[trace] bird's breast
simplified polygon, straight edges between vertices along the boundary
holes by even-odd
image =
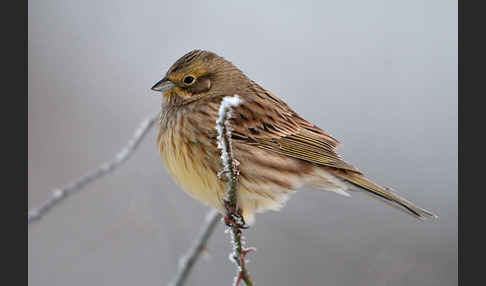
[[[161,129],[158,138],[159,151],[166,167],[170,174],[186,193],[204,203],[220,209],[224,190],[224,182],[218,179],[217,175],[218,169],[216,155],[207,137],[200,134],[196,126],[192,126],[194,122],[189,122],[187,119],[179,118],[164,130]]]

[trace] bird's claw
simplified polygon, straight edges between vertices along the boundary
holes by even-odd
[[[229,227],[236,227],[239,229],[248,229],[249,227],[246,223],[242,214],[241,213],[241,209],[236,210],[230,206],[229,202],[225,202],[225,207],[227,211],[227,213],[224,219],[225,224]]]
[[[241,214],[235,213],[229,213],[225,216],[224,220],[225,224],[229,227],[236,227],[239,229],[248,229],[249,227],[244,220],[243,216]]]

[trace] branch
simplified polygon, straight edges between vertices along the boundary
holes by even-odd
[[[82,188],[113,171],[121,165],[132,155],[139,145],[142,140],[154,124],[159,118],[159,113],[157,113],[148,118],[141,123],[128,143],[112,160],[102,164],[97,168],[89,172],[75,181],[68,184],[61,188],[55,189],[51,192],[51,197],[40,206],[40,207],[30,210],[28,216],[28,224],[38,221],[50,211],[54,207],[71,195],[81,190]]]
[[[191,247],[184,256],[180,257],[178,270],[176,275],[172,281],[168,286],[182,286],[185,282],[191,271],[193,266],[199,257],[206,247],[207,242],[216,227],[218,222],[222,216],[219,212],[213,209],[208,214],[206,217],[206,224],[202,227],[198,236],[193,242]]]
[[[50,198],[44,202],[41,206],[30,210],[28,214],[28,224],[38,221],[43,218],[46,214],[61,202],[72,194],[76,193],[89,184],[112,172],[124,163],[136,150],[141,142],[159,118],[159,112],[147,118],[141,123],[128,143],[113,159],[102,164],[100,166],[61,188],[55,189],[51,192]],[[172,282],[168,285],[175,286],[182,286],[189,275],[192,268],[204,249],[210,237],[222,216],[219,212],[213,210],[206,216],[206,223],[201,229],[199,234],[186,254],[180,259],[178,271]],[[244,255],[248,250],[243,249],[242,242],[241,231],[237,228],[233,229],[234,245],[234,251],[233,255],[235,260],[237,254],[244,259]],[[236,281],[243,279],[249,285],[253,285],[250,280],[243,261],[237,262],[240,267],[240,273]],[[230,180],[234,189],[229,196],[233,202],[233,206],[236,206],[235,180]],[[223,112],[224,114],[223,125],[226,124],[227,113],[233,105],[229,105]],[[235,171],[231,166],[228,170],[234,179]],[[230,156],[229,162],[233,162],[231,148],[228,148]],[[225,146],[230,146],[231,142],[223,135],[226,141]],[[239,103],[239,99],[236,97],[228,100]],[[230,134],[230,130],[225,127],[221,130],[227,130],[225,134]],[[223,154],[229,154],[226,150]]]
[[[226,224],[230,227],[233,247],[233,251],[230,257],[235,262],[238,267],[238,273],[234,281],[234,285],[238,285],[241,280],[245,282],[247,286],[254,286],[247,269],[245,257],[248,252],[255,249],[249,248],[244,248],[244,243],[241,229],[246,227],[240,208],[238,207],[236,190],[238,169],[236,169],[237,163],[233,157],[231,135],[231,127],[228,120],[233,107],[237,106],[242,102],[237,94],[232,97],[224,97],[219,108],[219,117],[216,123],[216,128],[218,132],[218,148],[222,149],[221,158],[224,166],[222,173],[226,176],[227,182],[227,196],[225,200],[226,215],[225,220]]]

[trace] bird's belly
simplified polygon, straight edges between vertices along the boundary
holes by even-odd
[[[307,172],[302,164],[297,160],[254,148],[234,142],[234,154],[240,164],[238,168],[240,172],[238,179],[237,190],[238,202],[247,223],[252,223],[255,213],[267,210],[279,210],[287,199],[289,194],[303,185],[306,180],[301,174]],[[215,146],[204,146],[197,144],[198,140],[191,140],[174,129],[159,135],[159,149],[166,167],[173,178],[182,188],[188,194],[194,198],[223,212],[224,212],[224,199],[226,192],[226,186],[225,181],[219,179],[217,173],[221,169],[219,163],[220,158]]]
[[[171,175],[184,191],[196,199],[221,211],[223,210],[222,200],[224,193],[224,182],[218,179],[217,175],[213,169],[205,163],[207,160],[207,153],[199,146],[196,143],[189,141],[178,134],[169,131],[159,139],[160,152],[166,167]]]

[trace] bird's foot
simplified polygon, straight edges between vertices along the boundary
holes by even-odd
[[[241,209],[234,209],[234,208],[230,206],[229,202],[225,202],[225,206],[227,213],[224,219],[225,224],[229,227],[236,227],[239,229],[248,229],[249,227],[246,223],[242,214],[241,213]]]

